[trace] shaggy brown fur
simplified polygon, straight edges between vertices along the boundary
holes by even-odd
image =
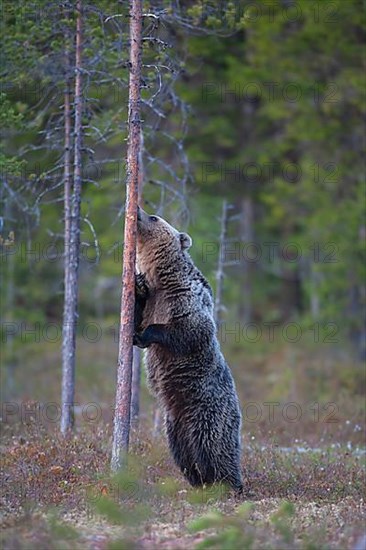
[[[237,490],[243,489],[240,469],[240,434],[241,418],[239,404],[231,372],[221,353],[214,321],[212,291],[207,281],[193,263],[187,251],[191,244],[191,238],[185,233],[181,233],[160,217],[151,216],[139,208],[138,222],[135,333],[134,344],[147,349],[146,360],[149,384],[165,413],[166,430],[171,451],[176,462],[190,483],[195,486],[218,481],[226,482]]]

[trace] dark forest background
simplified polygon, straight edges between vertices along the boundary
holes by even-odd
[[[283,395],[296,391],[308,397],[335,396],[341,388],[351,396],[358,393],[363,373],[361,362],[365,357],[364,181],[364,15],[361,0],[325,3],[300,0],[296,2],[158,3],[145,4],[143,68],[143,203],[146,211],[158,213],[193,236],[192,257],[215,288],[220,257],[224,273],[220,313],[220,338],[239,381],[239,391],[263,400],[268,394]],[[1,185],[2,285],[4,396],[48,399],[47,392],[58,394],[63,294],[63,95],[68,75],[64,61],[65,43],[73,48],[70,25],[57,2],[4,3],[3,14],[7,32],[3,40]],[[108,402],[112,401],[118,326],[122,248],[126,137],[128,62],[128,20],[126,3],[85,3],[84,70],[84,145],[82,199],[82,249],[77,361],[77,389],[84,400],[92,396]],[[224,199],[227,205],[226,239],[220,240]]]

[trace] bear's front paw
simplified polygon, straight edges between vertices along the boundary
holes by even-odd
[[[140,298],[147,298],[149,293],[149,290],[146,282],[145,275],[141,273],[135,275],[135,289],[136,295]]]
[[[133,338],[133,345],[134,345],[142,349],[148,347],[149,344],[145,341],[143,337],[143,333],[136,333],[135,331]]]

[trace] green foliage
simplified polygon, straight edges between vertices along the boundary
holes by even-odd
[[[0,122],[3,134],[5,134],[6,129],[11,135],[11,130],[20,129],[22,128],[23,115],[21,112],[17,112],[16,108],[7,97],[6,93],[0,93]],[[25,159],[21,160],[14,156],[9,156],[4,153],[4,141],[1,139],[0,150],[0,173],[5,177],[10,175],[14,176],[18,176],[25,164]]]
[[[52,535],[55,541],[77,541],[80,536],[77,530],[70,525],[60,521],[57,516],[56,512],[54,511],[48,514],[48,525]]]
[[[237,548],[241,548],[244,550],[250,550],[253,546],[253,537],[251,532],[247,532],[245,526],[253,508],[252,504],[248,503],[244,503],[237,508],[235,515],[231,516],[226,516],[221,512],[214,510],[210,511],[205,515],[193,521],[189,526],[190,532],[201,532],[212,528],[220,532],[216,534],[208,537],[195,546],[198,549],[210,548],[227,550]]]
[[[100,497],[97,501],[95,506],[96,510],[101,516],[106,518],[110,523],[117,524],[121,524],[125,523],[126,519],[124,514],[121,509],[121,508],[117,503],[106,497]]]
[[[121,539],[110,542],[107,547],[107,550],[138,550],[138,545],[134,543],[134,541],[130,539],[126,538],[127,539]]]
[[[282,537],[284,542],[289,545],[294,542],[294,536],[291,530],[290,519],[294,516],[295,512],[295,508],[292,502],[284,501],[276,513],[272,516],[271,520],[275,528]]]
[[[144,522],[151,514],[151,509],[149,505],[144,503],[142,498],[143,494],[146,489],[141,479],[142,469],[142,464],[138,464],[136,460],[135,462],[126,469],[122,469],[119,473],[109,480],[108,485],[110,488],[110,495],[106,494],[99,495],[97,494],[91,495],[91,501],[94,502],[95,511],[100,515],[108,519],[111,523],[123,525],[127,528],[136,528]]]
[[[158,491],[162,496],[171,497],[175,496],[179,487],[179,484],[175,477],[168,477],[161,480],[158,485]]]
[[[261,536],[260,532],[264,525],[253,520],[257,511],[255,505],[249,502],[245,502],[236,508],[235,513],[228,515],[216,510],[212,510],[191,522],[188,528],[190,532],[195,533],[209,532],[209,534],[194,547],[198,550],[207,548],[229,550],[244,549],[250,550],[257,547]],[[270,514],[268,529],[275,528],[272,536],[268,534],[267,538],[271,537],[270,547],[287,549],[302,548],[309,550],[316,547],[315,544],[319,544],[319,540],[317,540],[310,535],[306,536],[305,544],[299,544],[296,540],[296,531],[293,522],[296,516],[294,504],[288,501],[283,501],[274,513]]]
[[[213,501],[224,500],[228,497],[230,491],[228,486],[224,484],[215,484],[211,486],[195,489],[190,489],[187,495],[187,499],[190,503],[199,505]]]

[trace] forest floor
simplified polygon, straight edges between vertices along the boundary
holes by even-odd
[[[2,446],[1,545],[4,550],[37,548],[90,549],[185,549],[209,547],[228,550],[251,548],[291,549],[354,548],[363,535],[366,522],[364,453],[356,447],[352,450],[336,446],[313,449],[302,445],[288,450],[274,445],[264,447],[257,442],[244,448],[243,468],[247,491],[245,498],[238,499],[220,486],[198,491],[191,490],[174,465],[160,436],[152,441],[145,435],[134,433],[129,471],[115,477],[109,476],[110,429],[101,427],[81,431],[66,440],[30,422],[26,430],[18,431],[14,425],[5,429]]]
[[[5,550],[51,549],[132,550],[215,548],[219,550],[253,549],[337,549],[364,550],[366,517],[365,504],[365,430],[364,367],[326,350],[285,346],[227,350],[242,404],[243,424],[243,456],[242,467],[247,492],[240,500],[220,486],[198,491],[192,490],[172,461],[162,430],[153,437],[153,415],[155,404],[142,380],[140,425],[132,431],[128,471],[112,478],[109,471],[115,382],[115,344],[104,340],[96,347],[79,341],[76,386],[76,432],[68,438],[62,438],[58,431],[58,399],[60,384],[59,345],[24,346],[13,359],[13,370],[5,381],[7,400],[3,398],[0,489],[1,547]]]

